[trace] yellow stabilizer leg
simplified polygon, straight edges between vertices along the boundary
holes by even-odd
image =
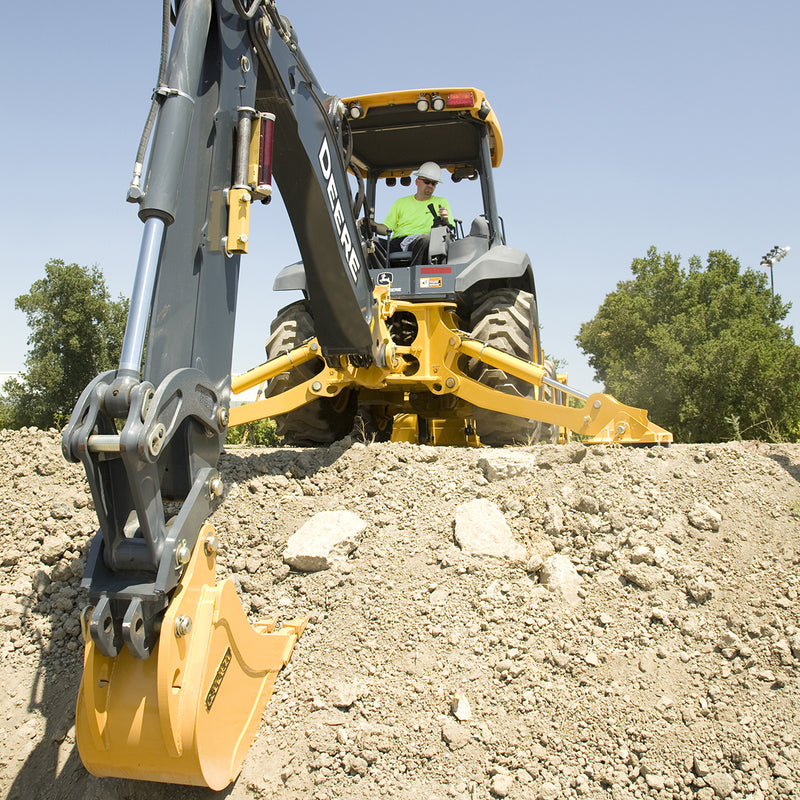
[[[428,443],[437,446],[479,446],[479,439],[474,430],[474,424],[470,425],[470,421],[462,418],[436,418],[427,420]],[[419,444],[419,419],[417,414],[396,414],[393,420],[391,441]]]
[[[165,614],[158,641],[148,660],[135,659],[125,647],[116,658],[107,658],[98,652],[89,636],[85,645],[84,670],[76,708],[76,736],[79,753],[86,767],[93,775],[206,786],[219,791],[235,779],[254,737],[278,672],[288,661],[307,620],[294,620],[273,633],[274,622],[251,627],[230,580],[215,586],[215,557],[212,526],[205,524],[179,587]]]

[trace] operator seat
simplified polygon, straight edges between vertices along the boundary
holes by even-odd
[[[397,251],[389,253],[388,258],[389,265],[397,267],[409,266],[413,257],[413,253],[410,251]]]
[[[471,224],[469,235],[478,237],[488,239],[490,235],[490,230],[488,222],[485,216],[481,215],[474,218]]]

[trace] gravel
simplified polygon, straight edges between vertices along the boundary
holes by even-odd
[[[280,677],[240,777],[221,797],[327,800],[383,797],[434,800],[593,798],[679,800],[800,798],[800,446],[751,442],[628,449],[577,444],[500,449],[437,449],[406,444],[367,444],[347,439],[323,449],[232,449],[220,459],[226,499],[211,519],[220,541],[219,578],[231,577],[253,622],[277,612],[284,620],[307,614],[311,620]],[[9,490],[0,510],[0,793],[10,798],[158,799],[211,798],[210,790],[91,777],[80,764],[75,743],[74,702],[83,665],[79,613],[87,599],[79,587],[85,556],[97,523],[81,467],[62,461],[58,431],[0,431],[0,462]],[[283,561],[290,536],[330,519],[348,519],[358,533],[303,572]]]

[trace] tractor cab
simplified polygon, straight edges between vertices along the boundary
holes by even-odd
[[[375,283],[392,285],[392,295],[443,297],[455,294],[455,278],[494,246],[504,244],[504,233],[497,209],[492,172],[501,162],[503,143],[499,124],[483,93],[473,88],[401,91],[344,98],[349,125],[350,141],[345,143],[351,152],[349,165],[357,183],[355,207],[374,222],[382,222],[392,202],[403,194],[396,187],[412,187],[415,172],[425,161],[433,161],[441,167],[443,179],[436,193],[448,198],[455,216],[455,229],[451,232],[444,228],[432,230],[429,263],[410,267],[410,254],[402,252],[389,253],[387,240],[376,237],[370,243],[370,271]],[[478,191],[464,191],[463,186],[474,183]]]

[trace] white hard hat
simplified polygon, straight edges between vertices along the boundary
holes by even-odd
[[[434,162],[430,161],[422,164],[416,174],[419,178],[424,178],[438,182],[441,182],[441,168]]]

